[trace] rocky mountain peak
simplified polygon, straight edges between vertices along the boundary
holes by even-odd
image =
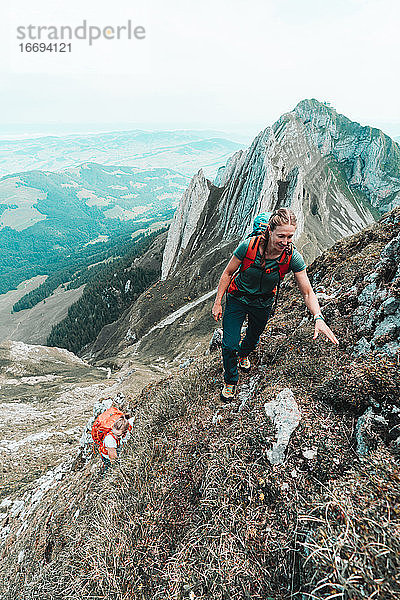
[[[338,113],[335,109],[314,99],[300,101],[292,113],[304,124],[307,138],[317,147],[323,156],[331,155],[343,166],[350,185],[360,190],[373,205],[382,213],[387,212],[399,204],[400,200],[400,149],[399,144],[378,129],[368,126],[363,126]],[[288,115],[283,115],[274,126],[278,128]]]
[[[357,232],[400,202],[400,150],[398,144],[377,129],[362,126],[337,112],[325,104],[313,99],[301,101],[292,111],[281,116],[272,127],[268,127],[258,134],[248,149],[235,153],[219,171],[213,183],[206,181],[203,175],[197,174],[183,196],[169,232],[163,263],[163,278],[176,271],[178,263],[193,258],[192,249],[198,247],[200,230],[206,233],[215,246],[245,237],[251,229],[252,220],[260,212],[273,210],[281,206],[291,207],[297,215],[296,245],[309,261],[340,238]]]

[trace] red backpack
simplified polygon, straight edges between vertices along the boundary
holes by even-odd
[[[110,434],[113,427],[118,420],[124,417],[124,413],[115,407],[110,407],[98,416],[94,422],[92,427],[91,434],[94,442],[93,447],[95,453],[97,449],[101,454],[107,455],[108,451],[103,442],[107,434]],[[117,443],[117,448],[120,444],[121,440],[115,436],[113,436]]]
[[[251,237],[246,254],[241,264],[239,271],[236,273],[231,281],[227,291],[231,293],[235,294],[238,290],[235,280],[238,274],[244,271],[252,265],[255,261],[261,238],[261,235],[257,236]],[[280,283],[283,280],[289,269],[290,261],[293,254],[293,247],[291,243],[288,247],[284,249],[281,255],[278,259],[279,275],[278,284],[272,292],[275,296],[275,303],[277,300]],[[265,269],[266,273],[272,272],[273,268]]]

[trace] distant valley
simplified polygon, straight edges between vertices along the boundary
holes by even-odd
[[[22,282],[38,275],[46,275],[65,267],[70,262],[74,262],[76,251],[88,254],[97,249],[106,249],[105,241],[111,249],[120,242],[121,236],[130,237],[167,224],[172,217],[175,207],[187,184],[186,177],[168,169],[158,169],[142,171],[126,167],[111,167],[88,163],[59,173],[44,171],[31,171],[3,177],[0,181],[0,234],[1,264],[0,293],[4,293],[14,288]]]
[[[201,168],[212,179],[218,170],[242,144],[215,136],[219,132],[207,131],[173,131],[149,132],[136,130],[103,133],[45,137],[20,140],[0,141],[0,172],[5,174],[0,179],[0,239],[1,259],[0,294],[15,288],[21,283],[39,275],[47,275],[63,267],[66,258],[89,244],[112,239],[126,233],[135,234],[164,226],[169,223],[184,191],[193,175]]]
[[[0,140],[0,175],[36,169],[58,171],[88,162],[93,162],[105,165],[117,165],[133,167],[143,170],[158,168],[173,169],[190,178],[199,168],[203,168],[207,177],[213,178],[218,168],[236,151],[245,147],[245,145],[222,137],[220,132],[210,131],[148,131],[134,130],[87,134],[80,134],[61,136],[50,136],[20,140]]]
[[[0,179],[0,205],[1,209],[0,228],[9,227],[17,231],[21,231],[40,222],[60,216],[60,212],[68,208],[76,213],[77,218],[87,216],[95,221],[103,218],[122,221],[134,220],[144,216],[148,219],[159,216],[164,211],[175,207],[187,185],[189,178],[169,169],[155,169],[142,171],[136,168],[120,167],[109,167],[93,163],[85,163],[77,167],[58,172],[34,170],[5,176]]]

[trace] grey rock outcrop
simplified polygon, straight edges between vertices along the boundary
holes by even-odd
[[[177,263],[181,254],[186,248],[191,238],[194,233],[202,211],[209,195],[209,186],[201,169],[192,179],[175,213],[173,221],[170,228],[164,252],[162,266],[162,280],[173,270],[173,265]]]
[[[358,305],[354,312],[353,322],[361,336],[354,348],[354,354],[361,355],[370,352],[382,353],[394,357],[400,348],[400,300],[398,296],[398,289],[400,281],[400,267],[399,263],[400,251],[400,234],[392,239],[382,250],[380,258],[373,271],[364,277],[364,287],[358,295]],[[395,217],[387,216],[388,222]]]
[[[266,415],[270,417],[276,429],[276,440],[273,444],[272,448],[267,451],[267,456],[272,465],[276,465],[284,462],[284,454],[289,443],[290,437],[293,432],[297,427],[301,419],[301,413],[293,394],[289,388],[286,388],[277,395],[276,399],[264,405]]]
[[[219,328],[215,330],[210,341],[209,347],[208,349],[208,353],[213,353],[217,351],[222,345],[223,329]]]
[[[378,435],[387,429],[388,423],[384,416],[375,413],[372,407],[369,407],[364,414],[359,417],[356,424],[356,432],[357,453],[360,455],[368,454],[369,451],[376,446]]]

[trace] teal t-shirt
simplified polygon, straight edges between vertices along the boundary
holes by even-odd
[[[261,264],[261,255],[258,250],[256,257],[255,262],[243,272],[239,272],[235,280],[238,290],[235,294],[235,298],[251,306],[259,308],[265,308],[271,306],[273,302],[273,291],[277,285],[279,280],[279,264],[277,259],[272,259],[266,260],[264,268]],[[289,264],[289,271],[296,272],[303,271],[306,267],[305,261],[300,253],[294,247],[292,257]],[[243,262],[250,242],[250,238],[241,242],[234,252],[233,255]],[[265,272],[269,269],[273,270],[269,273]]]

